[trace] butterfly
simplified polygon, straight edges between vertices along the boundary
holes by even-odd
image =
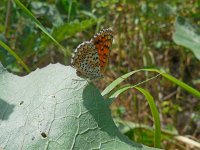
[[[110,53],[110,49],[112,44],[113,37],[113,33],[111,29],[109,27],[108,29],[104,29],[99,32],[100,33],[95,34],[91,40],[90,41],[86,41],[81,44],[77,47],[72,55],[71,62],[71,66],[75,68],[77,72],[76,72],[78,76],[85,78],[89,78],[91,80],[102,78],[107,65],[108,65]]]

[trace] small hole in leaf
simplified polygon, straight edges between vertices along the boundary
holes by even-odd
[[[20,104],[21,105],[25,102],[23,101],[21,101]]]
[[[42,131],[41,136],[44,138],[48,137],[47,136],[47,134],[43,132]]]
[[[32,139],[33,140],[36,138],[33,136]]]
[[[55,98],[57,96],[53,95],[49,95],[49,98]]]

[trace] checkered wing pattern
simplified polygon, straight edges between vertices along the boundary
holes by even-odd
[[[71,61],[71,65],[77,70],[77,75],[85,78],[94,79],[100,78],[102,77],[109,60],[110,52],[110,48],[112,44],[113,35],[111,29],[104,29],[98,33],[89,41],[84,42],[77,47],[72,55]]]

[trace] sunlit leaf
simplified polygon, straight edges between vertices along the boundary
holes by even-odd
[[[53,150],[57,149],[61,150],[72,149],[113,149],[117,150],[128,149],[128,150],[135,149],[153,149],[140,144],[135,143],[119,132],[112,119],[108,104],[103,98],[97,88],[91,83],[76,76],[76,72],[73,68],[64,66],[59,64],[50,65],[42,69],[38,69],[26,76],[20,77],[7,72],[1,65],[0,68],[0,115],[0,145],[4,150],[23,149],[46,149]]]
[[[199,28],[193,25],[186,19],[182,17],[177,17],[175,24],[175,32],[173,34],[173,39],[176,44],[183,46],[190,49],[194,54],[197,59],[200,60],[200,32]]]

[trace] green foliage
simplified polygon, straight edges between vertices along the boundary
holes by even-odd
[[[155,102],[153,98],[149,92],[139,87],[136,87],[136,89],[142,93],[145,97],[147,100],[151,110],[152,115],[154,119],[155,129],[154,142],[154,146],[159,148],[160,147],[161,139],[160,140],[161,136],[161,128],[159,116],[158,110],[157,110]]]
[[[102,22],[103,18],[96,18],[96,16],[89,12],[91,8],[85,7],[81,7],[82,5],[76,1],[58,1],[55,3],[48,2],[30,1],[23,2],[18,0],[13,1],[5,1],[3,6],[12,6],[7,8],[7,13],[4,19],[6,26],[1,30],[5,30],[5,34],[1,33],[0,40],[8,45],[13,45],[11,44],[16,43],[14,47],[15,53],[25,60],[25,63],[30,65],[29,67],[33,70],[41,65],[44,66],[44,61],[50,62],[49,58],[53,58],[54,61],[59,60],[63,63],[68,63],[73,48],[72,44],[75,43],[77,44],[83,41],[75,37],[78,32],[84,31],[98,23]],[[0,60],[5,66],[13,71],[22,72],[22,68],[17,63],[19,59],[15,60],[7,51],[0,46]],[[9,15],[11,11],[15,12],[11,12],[18,15]],[[65,43],[61,45],[59,42]],[[56,53],[55,57],[54,57],[54,53]],[[2,27],[4,27],[2,23]]]
[[[42,30],[42,32],[50,38],[63,52],[64,53],[66,51],[69,56],[70,52],[65,50],[65,49],[64,47],[57,42],[54,38],[54,37],[51,36],[45,28],[35,17],[19,0],[15,0],[16,4],[27,14],[30,19],[32,19],[32,20],[36,25],[37,26]]]
[[[157,75],[160,75],[164,77],[175,84],[176,84],[190,93],[200,98],[200,92],[193,88],[181,81],[162,71],[155,69],[139,69],[141,70],[136,70],[128,73],[118,78],[109,85],[107,87],[102,93],[102,95],[107,96],[109,96],[110,99],[116,98],[117,97],[122,93],[129,90],[129,89],[134,88],[141,92],[145,97],[147,100],[150,107],[154,122],[155,126],[154,141],[154,146],[156,147],[160,147],[161,135],[161,131],[159,115],[155,102],[153,98],[150,93],[146,90],[142,88],[138,87],[139,85],[149,81],[149,79],[135,85],[130,85],[122,86],[118,87],[118,85],[132,75],[140,71],[146,71],[160,73]],[[158,77],[156,76],[152,78],[151,79]],[[173,107],[177,109],[175,106]]]
[[[155,132],[153,127],[151,127],[141,123],[136,123],[129,121],[125,121],[118,118],[114,120],[117,126],[120,130],[123,133],[127,136],[134,141],[137,141],[141,143],[146,143],[147,145],[151,145],[154,141],[155,136],[154,135]],[[167,126],[164,128],[162,128],[161,133],[161,140],[168,140],[174,138],[172,137],[178,135],[177,131],[174,127],[174,126]]]
[[[18,55],[9,47],[4,43],[1,41],[0,40],[0,45],[9,52],[12,56],[16,58],[16,61],[17,59],[24,68],[25,68],[28,73],[30,72],[30,69],[28,67]]]
[[[114,30],[114,39],[113,46],[111,51],[109,67],[105,74],[105,78],[95,83],[101,89],[105,89],[101,94],[111,100],[104,102],[112,109],[112,115],[120,121],[119,126],[120,131],[125,134],[132,140],[136,142],[151,146],[160,145],[164,149],[180,149],[184,147],[190,148],[190,144],[182,142],[176,140],[174,136],[180,134],[193,136],[192,139],[199,139],[199,135],[198,123],[200,114],[199,91],[200,91],[199,72],[200,65],[199,60],[199,30],[200,10],[198,1],[184,2],[180,0],[168,1],[155,0],[157,1],[145,0],[136,1],[130,0],[93,1],[59,0],[34,1],[28,0],[24,1],[16,0],[2,0],[0,7],[0,60],[5,67],[10,71],[24,76],[28,71],[43,67],[51,63],[55,63],[59,62],[68,65],[70,61],[70,54],[77,45],[91,38],[100,29],[110,27]],[[145,101],[141,93],[135,88],[139,86],[147,92],[151,94],[157,107],[161,121],[162,125],[161,132],[161,138],[154,139],[160,132],[151,125],[160,122],[153,115],[148,99]],[[11,103],[7,105],[3,102],[0,102],[4,106],[1,110],[4,112],[8,109],[12,114],[17,107]],[[161,69],[139,69],[137,68],[163,68]],[[68,87],[67,87],[57,93],[63,93]],[[53,86],[56,90],[61,88]],[[0,88],[0,99],[2,95]],[[166,70],[167,73],[159,70]],[[109,86],[106,85],[111,82]],[[46,108],[47,104],[45,100]]]
[[[173,40],[178,44],[190,49],[194,54],[197,59],[200,60],[200,31],[197,27],[193,25],[186,19],[182,17],[177,17],[175,24],[175,31],[173,35]]]
[[[199,98],[200,98],[200,92],[197,90],[188,85],[181,81],[166,73],[162,71],[155,69],[139,69],[141,70],[136,70],[123,75],[124,76],[122,76],[118,78],[109,85],[106,88],[102,93],[103,96],[108,95],[111,93],[112,93],[112,97],[111,95],[110,98],[116,97],[120,94],[128,89],[130,89],[130,88],[138,86],[138,85],[148,81],[149,79],[147,81],[143,81],[143,82],[136,85],[131,86],[121,87],[120,91],[119,89],[114,92],[114,95],[111,91],[116,87],[122,82],[132,75],[140,71],[146,71],[160,73],[157,75],[161,75],[167,79],[175,84],[176,84],[190,93]]]

